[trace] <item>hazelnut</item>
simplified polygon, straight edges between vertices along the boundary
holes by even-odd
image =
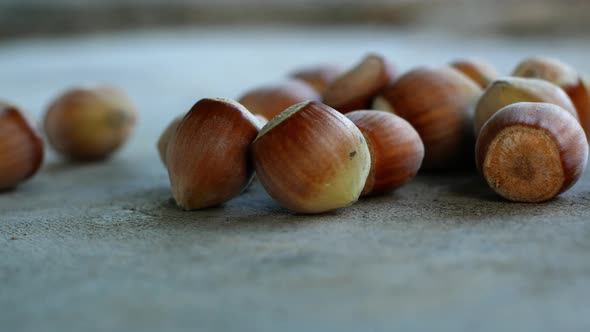
[[[422,163],[424,155],[424,146],[416,130],[403,118],[388,112],[368,110],[348,112],[346,116],[359,128],[367,143],[371,158],[371,168],[361,195],[382,194],[397,189],[410,180],[416,175]]]
[[[476,159],[478,168],[492,190],[506,199],[519,202],[540,202],[548,200],[564,192],[577,182],[585,168],[588,155],[588,144],[583,130],[575,118],[559,106],[547,103],[520,102],[506,106],[492,116],[483,127],[477,141],[476,150]]]
[[[0,101],[0,191],[10,189],[33,176],[39,169],[42,163],[44,156],[44,149],[43,142],[37,131],[19,110],[15,107]]]
[[[161,161],[166,165],[166,156],[168,144],[172,135],[175,133],[179,123],[184,118],[184,114],[173,119],[170,123],[165,129],[162,133],[157,143],[157,147]],[[268,120],[262,116],[256,113],[255,117],[258,121],[260,127],[266,124]]]
[[[578,118],[587,136],[590,137],[590,95],[584,84],[582,76],[571,66],[556,59],[545,57],[530,57],[518,64],[513,73],[513,76],[529,78],[536,78],[546,80],[562,88],[570,98],[577,111]]]
[[[392,112],[408,121],[418,132],[424,144],[425,152],[423,164],[424,169],[436,169],[464,167],[468,163],[473,163],[466,161],[465,154],[473,150],[475,140],[471,127],[471,120],[473,107],[481,94],[481,88],[473,81],[451,67],[428,68],[424,67],[412,70],[403,75],[383,91],[382,95],[375,99],[373,108]]]
[[[366,142],[358,128],[346,117],[330,107],[319,102],[309,101],[292,106],[273,119],[263,128],[254,142],[251,149],[257,177],[267,192],[285,208],[298,213],[320,213],[344,207],[352,204],[358,200],[370,170],[370,156]]]
[[[128,138],[136,122],[137,113],[129,98],[120,89],[110,86],[100,86],[93,88],[80,88],[67,91],[56,99],[50,106],[45,116],[44,127],[49,142],[57,152],[70,159],[81,161],[91,161],[103,159],[107,157],[121,146]]]
[[[240,194],[250,182],[253,174],[253,168],[248,154],[249,146],[259,132],[259,126],[258,121],[245,107],[234,101],[226,99],[210,99],[206,98],[197,102],[180,122],[174,134],[171,135],[167,148],[166,161],[173,194],[177,204],[183,209],[190,210],[209,207],[221,204]]]
[[[342,74],[342,70],[338,67],[333,65],[316,65],[318,66],[308,67],[302,68],[291,73],[290,77],[301,80],[305,82],[315,89],[319,94],[323,94],[326,90],[329,85],[337,78]]]
[[[451,62],[450,66],[458,70],[467,76],[478,84],[481,88],[485,88],[494,80],[498,77],[498,73],[494,66],[482,59],[476,58],[464,58],[466,59],[461,59]]]
[[[177,128],[179,123],[180,123],[184,116],[178,116],[172,120],[162,133],[157,143],[157,148],[162,162],[166,165],[166,156],[168,144],[172,135],[174,134]]]
[[[345,113],[361,109],[366,109],[370,108],[373,98],[377,95],[393,80],[394,74],[393,66],[382,56],[374,54],[369,54],[356,66],[335,80],[327,89],[323,95],[323,102],[344,114]]]
[[[303,81],[294,79],[285,81],[270,85],[263,86],[250,91],[246,93],[237,100],[253,114],[258,114],[267,119],[271,119],[288,107],[301,102],[309,100],[319,100],[320,96],[313,88]]]
[[[566,93],[560,88],[553,84],[543,80],[513,77],[504,77],[493,82],[487,87],[477,104],[475,109],[474,124],[476,134],[480,131],[485,122],[496,112],[504,107],[513,103],[522,102],[543,102],[556,104],[577,117],[575,109]]]

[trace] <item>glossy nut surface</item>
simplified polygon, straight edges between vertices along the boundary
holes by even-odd
[[[424,67],[412,70],[403,75],[396,81],[385,89],[382,95],[375,100],[372,108],[392,112],[408,121],[418,132],[424,144],[425,150],[423,168],[427,169],[464,168],[466,164],[473,165],[472,158],[468,161],[464,158],[464,154],[473,151],[475,141],[471,127],[471,123],[473,108],[481,93],[481,89],[475,82],[451,67],[428,68]]]
[[[588,156],[588,145],[582,128],[573,116],[558,106],[546,103],[532,103],[524,102],[509,105],[492,116],[482,129],[476,145],[476,159],[479,170],[492,190],[506,199],[519,202],[540,202],[548,200],[567,190],[578,181],[585,169]]]
[[[424,155],[424,146],[416,130],[404,119],[391,113],[371,110],[360,110],[347,113],[346,116],[359,128],[366,140],[371,156],[371,169],[363,190],[362,195],[372,195],[385,193],[401,187],[415,176],[420,168]]]
[[[303,81],[294,79],[284,81],[273,84],[262,86],[247,92],[238,99],[238,102],[247,108],[251,113],[260,115],[269,120],[273,118],[288,107],[301,102],[311,100],[320,100],[320,95],[313,88]]]
[[[93,88],[80,88],[68,90],[54,101],[49,107],[44,120],[44,129],[50,144],[58,153],[72,160],[85,161],[92,161],[104,159],[110,155],[124,144],[130,135],[136,123],[137,113],[131,101],[120,89],[110,86],[100,86]]]
[[[562,89],[555,85],[544,80],[514,77],[505,77],[494,81],[485,89],[475,108],[474,125],[476,133],[478,133],[487,120],[495,113],[504,107],[517,102],[543,102],[558,105],[573,115],[577,118],[577,113],[570,99]]]
[[[44,148],[42,139],[37,131],[20,111],[16,107],[0,101],[0,191],[10,189],[33,176],[39,169],[42,163],[44,156]]]
[[[363,109],[369,109],[373,99],[394,79],[394,67],[383,57],[376,54],[369,54],[356,66],[335,80],[327,89],[323,95],[323,103],[324,103],[343,113]]]
[[[173,195],[178,205],[183,209],[190,210],[209,207],[221,204],[241,193],[251,180],[253,173],[253,168],[248,152],[250,145],[258,133],[259,125],[255,117],[239,103],[231,100],[218,98],[213,100],[208,98],[200,100],[196,103],[178,125],[175,134],[171,136],[167,149],[166,160]]]
[[[258,178],[271,197],[284,207],[296,213],[320,213],[344,207],[356,202],[361,193],[370,170],[370,155],[365,139],[357,127],[347,118],[335,110],[321,103],[312,101],[294,105],[269,122],[262,130],[252,145],[252,154]]]

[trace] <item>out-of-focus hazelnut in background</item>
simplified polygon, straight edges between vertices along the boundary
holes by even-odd
[[[283,0],[41,0],[0,0],[0,39],[14,38],[22,36],[129,30],[129,29],[178,27],[196,25],[280,24],[295,25],[381,24],[409,28],[440,30],[463,33],[496,33],[514,36],[541,34],[561,34],[574,35],[586,33],[590,27],[590,1],[578,0],[563,1],[557,0],[499,0],[495,1],[473,0],[430,0]]]

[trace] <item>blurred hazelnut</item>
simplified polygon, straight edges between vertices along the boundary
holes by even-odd
[[[332,65],[316,65],[318,66],[307,67],[299,69],[291,73],[290,77],[301,80],[305,82],[315,89],[319,94],[323,94],[326,90],[329,85],[333,83],[335,79],[339,77],[342,73],[342,71],[339,67]]]
[[[106,158],[121,146],[128,138],[136,123],[137,113],[129,98],[120,89],[110,86],[100,86],[93,88],[80,88],[69,90],[57,98],[50,106],[45,116],[44,127],[49,142],[55,150],[64,156],[73,160],[84,161],[92,161]]]
[[[294,79],[291,79],[286,81],[264,86],[251,90],[240,97],[237,101],[247,108],[251,113],[260,115],[269,120],[276,116],[285,109],[295,104],[309,100],[319,100],[320,96],[313,88],[303,81]]]
[[[10,189],[16,186],[20,183],[32,177],[39,169],[42,163],[44,156],[44,148],[42,139],[37,131],[20,111],[14,106],[0,102],[0,191]]]
[[[409,71],[384,90],[381,96],[375,99],[373,109],[389,111],[407,120],[418,132],[424,144],[425,152],[423,168],[428,169],[466,168],[467,164],[473,165],[472,158],[466,157],[474,149],[475,139],[471,125],[473,107],[481,94],[481,88],[473,81],[453,68],[447,66],[435,68],[419,68]]]
[[[373,100],[394,78],[394,67],[383,57],[376,54],[369,54],[356,66],[343,74],[332,83],[323,94],[323,102],[342,113],[363,109],[369,109]]]
[[[498,73],[495,67],[486,61],[482,59],[476,58],[464,58],[451,62],[451,66],[458,70],[476,82],[481,88],[485,88],[494,80],[498,77]]]

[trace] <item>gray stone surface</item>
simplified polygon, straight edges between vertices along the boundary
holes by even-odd
[[[272,29],[229,29],[156,32],[57,40],[32,40],[0,44],[0,97],[21,105],[39,119],[48,100],[66,87],[82,82],[113,81],[125,88],[137,102],[143,118],[131,142],[109,162],[90,165],[67,164],[51,154],[39,175],[13,192],[0,194],[0,331],[433,331],[588,331],[590,327],[590,193],[589,175],[565,195],[545,204],[516,204],[498,200],[474,174],[423,175],[394,194],[363,200],[352,207],[324,215],[298,216],[287,213],[270,200],[259,185],[222,207],[189,213],[177,210],[171,202],[166,173],[156,156],[155,139],[168,121],[204,96],[234,97],[248,87],[277,79],[296,65],[327,61],[349,65],[368,50],[383,52],[405,69],[418,64],[440,64],[462,54],[488,57],[505,73],[524,55],[539,54],[558,56],[588,72],[588,40],[505,40],[397,32],[360,27],[334,30]]]

